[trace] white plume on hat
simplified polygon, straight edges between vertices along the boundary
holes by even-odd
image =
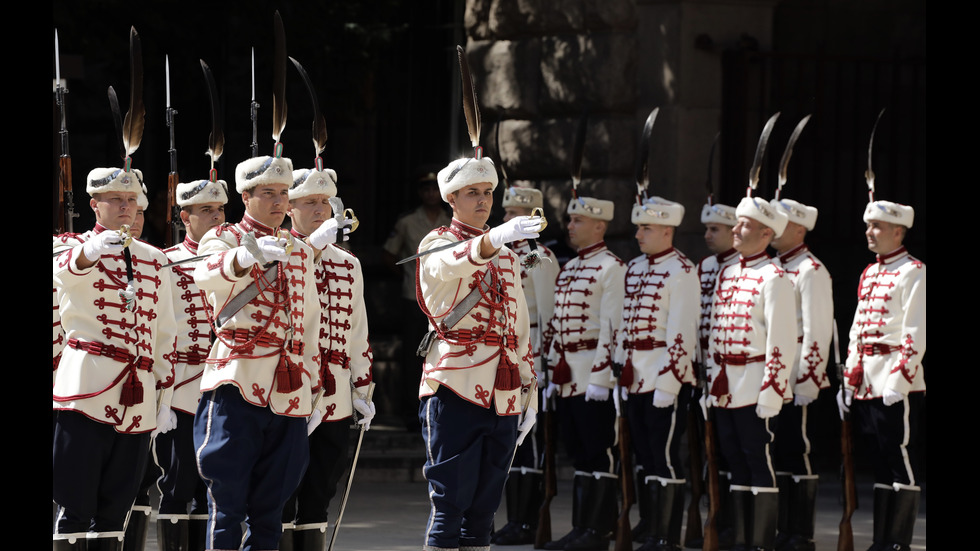
[[[438,172],[437,178],[441,196],[448,203],[448,195],[473,184],[488,182],[492,183],[492,189],[496,188],[498,181],[497,172],[491,159],[485,156],[479,158],[467,157],[457,159]]]
[[[599,199],[590,197],[578,196],[571,199],[568,205],[567,214],[576,214],[604,221],[612,221],[614,212],[614,204],[612,201]]]
[[[312,195],[325,195],[329,198],[337,196],[337,172],[332,169],[326,168],[321,170],[305,169],[294,170],[292,174],[293,182],[289,190],[289,199],[293,200]]]
[[[814,229],[818,213],[816,208],[798,202],[794,200],[782,198],[778,199],[773,198],[769,204],[778,211],[786,215],[789,222],[793,222],[804,227],[810,232]]]
[[[142,178],[142,172],[138,169],[133,169],[126,171],[120,168],[95,168],[90,171],[87,177],[86,192],[90,195],[108,192],[117,192],[146,193],[146,188]]]
[[[541,191],[535,188],[511,186],[504,191],[502,202],[502,207],[517,207],[530,209],[537,208],[543,208],[543,195]]]
[[[226,181],[222,180],[212,181],[208,179],[201,179],[185,183],[178,183],[176,190],[176,201],[178,206],[182,207],[199,204],[214,203],[226,204],[228,202],[227,187]]]
[[[716,203],[704,205],[701,212],[701,224],[715,223],[734,227],[737,223],[736,209],[730,206]]]
[[[292,164],[290,158],[280,157],[261,156],[248,159],[238,164],[235,171],[236,185],[236,192],[242,193],[259,185],[270,184],[284,184],[288,186],[292,184]]]
[[[669,226],[677,226],[681,223],[685,210],[684,206],[678,203],[654,196],[644,200],[642,204],[633,206],[631,217],[632,224],[655,224]]]
[[[774,230],[774,238],[780,237],[785,229],[788,222],[788,218],[786,214],[775,209],[768,203],[762,199],[754,197],[744,197],[737,206],[736,211],[736,216],[741,217],[747,217],[753,219]]]
[[[878,200],[867,204],[863,217],[863,221],[867,223],[872,220],[883,221],[903,226],[907,228],[911,228],[913,224],[914,214],[914,209],[910,206],[900,204],[888,201]]]

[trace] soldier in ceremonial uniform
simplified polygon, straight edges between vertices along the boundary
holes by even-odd
[[[537,424],[532,430],[533,435],[518,447],[511,466],[504,493],[507,511],[507,524],[494,534],[493,541],[496,545],[519,545],[533,543],[538,522],[539,510],[544,497],[543,462],[543,431]],[[560,267],[554,253],[544,246],[532,240],[522,239],[508,244],[509,248],[517,254],[521,268],[521,282],[528,310],[535,372],[539,381],[545,381],[541,356],[543,348],[543,327],[550,321],[554,306],[554,283]],[[505,214],[503,220],[507,222],[518,216],[530,216],[534,208],[543,208],[543,199],[541,191],[533,188],[510,186],[504,192],[502,202]]]
[[[574,465],[572,530],[560,539],[546,543],[544,548],[576,550],[605,549],[615,524],[617,484],[613,451],[615,445],[616,411],[610,395],[615,383],[611,363],[616,334],[621,322],[624,294],[625,264],[605,246],[604,235],[613,216],[614,202],[590,197],[572,197],[567,209],[570,219],[567,227],[570,242],[578,252],[561,270],[555,285],[555,307],[551,322],[552,338],[548,361],[551,368],[551,377],[546,393],[556,393],[560,436]]]
[[[277,233],[288,208],[288,189],[292,181],[292,162],[278,155],[273,157],[253,157],[236,166],[236,187],[246,208],[241,222],[222,225],[207,232],[199,244],[198,253],[211,256],[199,262],[193,277],[213,311],[212,328],[216,335],[200,383],[202,394],[194,420],[194,441],[199,471],[208,489],[207,549],[237,549],[243,544],[246,550],[277,549],[282,530],[282,506],[297,487],[308,464],[308,431],[315,427],[323,412],[313,407],[314,390],[319,388],[319,342],[320,316],[314,269],[314,251],[301,240]],[[248,525],[243,542],[241,523]]]
[[[614,360],[622,369],[620,380],[638,471],[640,514],[648,529],[644,544],[639,549],[646,551],[679,551],[686,479],[682,468],[681,441],[686,430],[688,405],[695,376],[692,363],[697,341],[699,291],[695,266],[685,255],[673,247],[674,232],[684,215],[684,205],[653,196],[632,208],[631,222],[637,225],[636,239],[643,254],[629,261],[625,282],[625,297]]]
[[[376,409],[367,392],[372,380],[372,354],[368,339],[368,324],[363,296],[364,282],[359,260],[329,239],[337,234],[338,220],[334,217],[329,199],[337,195],[336,172],[330,168],[295,170],[289,194],[289,216],[292,222],[291,233],[297,239],[305,240],[315,251],[315,277],[319,299],[320,324],[319,343],[321,387],[317,391],[319,397],[318,408],[324,410],[322,422],[309,436],[310,463],[297,491],[284,507],[283,522],[284,530],[280,548],[298,551],[321,551],[326,548],[329,504],[336,493],[338,481],[349,465],[350,420],[356,408],[360,416],[359,422],[368,430]],[[342,239],[349,239],[343,232]]]
[[[701,221],[705,228],[704,241],[711,254],[700,260],[697,268],[701,293],[701,307],[698,332],[701,361],[709,368],[713,363],[708,352],[708,345],[712,315],[714,289],[720,272],[729,265],[738,261],[738,253],[733,246],[734,235],[731,230],[737,222],[734,207],[714,202],[709,195],[709,201],[701,208]],[[729,490],[730,482],[728,469],[723,456],[717,458],[719,465],[719,492],[722,497],[717,517],[717,526],[720,549],[728,549],[733,545],[734,537],[732,522],[732,507]],[[701,400],[701,388],[693,387],[692,400]],[[703,435],[704,426],[700,416],[698,416],[698,434]],[[696,539],[693,543],[700,547],[704,542]]]
[[[781,236],[773,240],[772,246],[778,254],[774,260],[786,273],[794,287],[796,302],[797,339],[799,347],[790,371],[789,384],[793,402],[785,402],[780,412],[773,452],[779,492],[779,518],[776,551],[813,551],[815,545],[813,539],[818,475],[814,473],[810,461],[810,443],[808,427],[808,405],[817,398],[820,390],[829,386],[826,370],[829,358],[833,324],[833,297],[831,277],[826,267],[806,246],[805,237],[815,226],[818,210],[791,199],[779,198],[769,201],[772,207],[787,216],[787,225]]]
[[[870,549],[876,551],[886,550],[907,551],[910,546],[921,493],[918,483],[917,446],[920,427],[918,416],[924,404],[926,387],[922,361],[926,348],[926,266],[911,255],[903,245],[907,231],[912,227],[914,212],[912,207],[878,199],[867,204],[863,217],[867,225],[866,235],[868,248],[878,256],[862,273],[858,288],[858,302],[850,332],[845,375],[845,390],[838,393],[838,404],[843,412],[852,411],[855,423],[869,445],[869,455],[874,458],[874,544]]]
[[[731,471],[730,485],[736,546],[743,545],[750,549],[772,550],[776,534],[778,496],[771,454],[776,418],[784,401],[790,397],[789,378],[797,347],[795,300],[791,281],[766,253],[768,245],[786,229],[786,216],[761,199],[748,196],[743,198],[736,209],[737,223],[733,229],[733,244],[740,254],[737,262],[720,271],[714,292],[709,350],[713,363],[709,372],[709,395],[702,397],[705,407],[714,407],[719,447]]]
[[[203,550],[207,511],[206,491],[197,469],[193,439],[193,422],[200,398],[200,380],[211,345],[211,336],[208,307],[192,277],[198,261],[172,265],[174,309],[179,329],[175,354],[175,380],[172,407],[177,417],[176,430],[156,438],[156,459],[163,473],[156,484],[161,494],[157,522],[157,536],[161,551],[173,549]],[[227,183],[223,180],[202,179],[177,185],[175,202],[180,208],[180,219],[186,229],[184,241],[164,251],[172,263],[197,256],[200,241],[208,231],[225,223],[224,205],[228,202]]]
[[[533,369],[528,310],[521,287],[519,258],[504,243],[537,237],[544,221],[536,217],[518,216],[492,229],[487,226],[498,178],[492,162],[478,147],[474,158],[456,159],[438,173],[440,193],[453,210],[451,225],[432,230],[419,244],[419,252],[434,251],[417,258],[417,294],[419,306],[430,321],[430,332],[418,350],[424,357],[419,413],[427,457],[423,472],[428,482],[431,510],[425,533],[425,550],[455,549],[466,550],[488,549],[493,522],[515,450],[534,424],[537,407],[537,382]]]
[[[128,157],[124,168],[97,168],[88,173],[86,190],[97,222],[95,228],[76,238],[60,239],[67,248],[54,260],[54,282],[65,341],[54,382],[53,407],[56,412],[53,457],[53,499],[59,506],[53,537],[56,550],[85,548],[92,549],[122,549],[127,514],[138,492],[147,463],[151,431],[166,432],[174,424],[170,407],[174,370],[170,360],[176,334],[168,273],[160,267],[168,261],[161,250],[125,235],[122,227],[133,225],[143,184],[141,171],[130,168]]]

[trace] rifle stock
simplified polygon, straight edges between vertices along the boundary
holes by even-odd
[[[839,526],[838,551],[854,551],[851,517],[857,507],[857,499],[852,451],[851,427],[849,414],[844,412],[841,423],[842,481],[842,489],[844,508]],[[833,325],[833,349],[837,366],[837,371],[842,397],[846,397],[846,389],[844,371],[844,365],[841,361],[836,319]]]
[[[169,247],[180,243],[180,208],[176,202],[176,191],[179,180],[179,175],[175,172],[168,173],[168,207],[166,224],[167,228],[167,234],[165,238],[165,245]]]
[[[706,463],[707,487],[709,498],[709,507],[704,526],[704,542],[702,547],[703,551],[718,551],[719,545],[717,530],[717,518],[721,502],[718,468],[716,458],[716,444],[714,434],[713,423],[710,412],[704,424],[704,443]]]
[[[556,421],[551,407],[548,407],[539,415],[543,415],[545,444],[543,472],[544,480],[544,497],[539,510],[538,523],[535,535],[534,549],[542,549],[547,542],[551,541],[552,535],[550,509],[551,501],[557,493],[557,478],[555,460],[555,441]]]
[[[62,155],[59,159],[59,196],[58,211],[55,218],[56,224],[60,222],[63,226],[56,228],[56,233],[73,232],[73,218],[79,215],[74,212],[71,167],[71,157]]]
[[[620,478],[622,490],[622,506],[617,522],[614,551],[632,551],[632,542],[630,520],[630,510],[636,499],[633,476],[633,469],[630,436],[628,421],[625,412],[621,411],[618,421],[619,435],[620,473]],[[617,386],[613,391],[618,393],[621,387]]]

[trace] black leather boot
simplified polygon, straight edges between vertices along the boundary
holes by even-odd
[[[58,539],[53,539],[53,551],[87,551],[87,541],[85,533],[74,533],[69,535],[61,534],[62,537]]]
[[[894,491],[890,485],[876,483],[873,489],[874,493],[873,496],[874,501],[873,506],[873,544],[868,549],[868,551],[879,551],[884,549],[885,539],[885,529],[888,522],[892,495]]]
[[[319,527],[314,527],[307,529],[302,529],[298,526],[292,530],[293,544],[294,551],[325,551],[327,544],[327,527],[323,525],[322,529]],[[279,551],[283,551],[282,545]]]
[[[505,488],[505,494],[507,501],[508,522],[491,542],[501,546],[530,544],[534,542],[539,510],[543,499],[543,474],[539,470],[524,469],[524,473],[518,469],[514,469],[508,479],[509,486],[511,479],[515,479],[515,489]]]
[[[586,481],[591,477],[586,473],[580,472],[576,472],[573,478],[572,495],[572,530],[557,540],[546,542],[542,549],[551,550],[564,550],[566,545],[583,534],[586,530],[584,524],[583,519],[585,504],[583,503]]]
[[[748,486],[731,486],[728,495],[729,497],[728,502],[730,510],[732,542],[731,551],[745,551],[748,549],[746,537],[746,525],[748,517],[748,496],[752,496]],[[719,526],[719,539],[721,538],[722,530]]]
[[[293,525],[284,523],[282,529],[282,533],[280,538],[278,547],[279,551],[294,551],[295,548],[294,543],[294,532]]]
[[[651,505],[649,492],[645,480],[646,477],[645,472],[641,467],[637,467],[634,474],[635,488],[635,492],[639,514],[639,520],[636,526],[631,530],[631,539],[635,542],[645,542],[650,534]]]
[[[88,538],[87,543],[86,551],[122,551],[124,546],[124,541],[117,536],[107,536],[96,538]]]
[[[520,522],[518,518],[518,512],[523,476],[518,469],[512,468],[506,481],[504,489],[504,498],[507,515],[507,523],[500,530],[495,530],[491,538],[491,543],[499,544],[501,539],[509,542],[512,538],[511,533],[517,531],[520,526]]]
[[[131,511],[125,533],[125,538],[123,544],[124,551],[144,551],[146,542],[151,509],[151,505],[134,505]]]
[[[205,514],[196,514],[192,512],[188,524],[188,551],[205,551],[205,543],[208,516]]]
[[[651,478],[647,484],[646,492],[650,498],[652,507],[651,527],[650,534],[643,545],[636,551],[681,551],[680,538],[683,515],[685,485],[684,481],[665,481],[661,479]]]
[[[789,526],[790,537],[780,545],[779,538],[777,537],[776,551],[815,551],[815,543],[814,539],[815,527],[816,499],[818,478],[817,474],[797,480],[793,479],[790,485],[789,502],[790,519]]]
[[[779,496],[777,492],[769,492],[761,491],[755,492],[749,491],[745,497],[746,510],[745,527],[747,548],[751,551],[773,551],[778,519]]]
[[[605,551],[609,548],[610,539],[615,529],[618,511],[617,499],[618,489],[618,476],[602,473],[598,476],[589,476],[583,480],[584,491],[582,506],[583,510],[582,520],[585,531],[579,536],[565,545],[564,551]]]
[[[889,514],[884,532],[884,550],[891,551],[909,551],[912,539],[914,526],[919,506],[921,492],[919,487],[903,486],[897,492],[893,491],[890,500]]]
[[[777,536],[774,544],[777,550],[781,550],[789,540],[792,534],[791,527],[791,513],[792,491],[793,481],[791,473],[785,472],[776,472],[776,485],[778,489],[779,498],[777,528]]]
[[[188,534],[189,520],[186,516],[170,515],[163,518],[158,517],[156,525],[157,527],[157,537],[158,547],[160,551],[190,551],[188,543]]]

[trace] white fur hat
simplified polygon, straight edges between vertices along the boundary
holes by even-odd
[[[716,203],[714,204],[705,204],[702,209],[701,214],[701,224],[715,223],[734,227],[737,223],[737,217],[735,213],[735,208],[725,205]]]
[[[755,220],[774,230],[774,237],[777,238],[781,236],[786,227],[788,220],[787,215],[775,209],[768,203],[764,200],[756,197],[744,197],[737,206],[736,211],[736,216],[740,217],[744,216]]]
[[[452,193],[463,188],[477,183],[488,182],[492,183],[492,189],[496,188],[498,181],[497,172],[491,159],[485,156],[478,159],[473,157],[466,157],[455,160],[438,172],[437,177],[440,193],[444,201],[448,202],[447,196]]]
[[[329,198],[335,197],[337,193],[337,175],[334,169],[325,168],[321,170],[305,169],[294,170],[292,174],[293,182],[289,190],[289,200],[297,199],[311,195],[325,195]]]
[[[137,195],[137,208],[145,210],[148,206],[148,198],[145,192],[141,189]]]
[[[913,224],[914,214],[914,209],[910,206],[887,201],[878,200],[868,203],[864,212],[863,219],[866,223],[872,220],[883,221],[903,226],[907,228],[911,228]]]
[[[517,207],[530,209],[537,208],[543,208],[543,196],[540,190],[533,188],[511,186],[503,192],[502,207]]]
[[[133,169],[126,171],[120,168],[95,168],[90,171],[87,177],[86,192],[91,195],[113,191],[118,192],[146,193],[146,188],[142,178],[142,172],[138,169]]]
[[[227,186],[226,180],[218,180],[214,183],[208,179],[202,179],[186,183],[178,183],[176,190],[176,201],[178,206],[183,207],[191,205],[220,202],[222,204],[228,203]]]
[[[793,222],[804,227],[811,232],[815,226],[818,210],[814,207],[809,206],[790,199],[774,199],[770,200],[770,205],[778,211],[786,215],[789,222]]]
[[[248,159],[238,164],[235,171],[236,183],[236,192],[242,193],[262,184],[284,184],[288,186],[292,183],[292,164],[290,158],[280,157],[261,156]]]
[[[579,196],[577,199],[573,197],[568,204],[567,214],[577,214],[596,219],[606,221],[612,220],[614,212],[614,203],[608,200],[604,200],[588,197]]]
[[[660,197],[651,197],[643,201],[642,205],[634,205],[631,214],[631,222],[634,224],[653,224],[669,226],[678,226],[681,222],[685,211],[684,206],[679,203],[667,200]]]

